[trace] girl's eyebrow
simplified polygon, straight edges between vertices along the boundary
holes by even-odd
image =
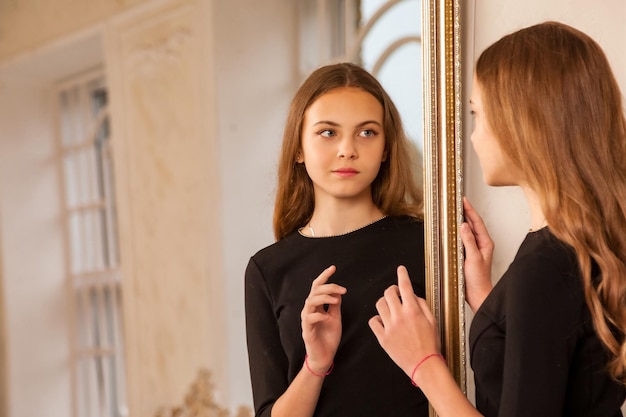
[[[313,126],[315,126],[321,124],[329,125],[334,126],[341,126],[337,123],[332,121],[326,120],[322,120],[313,124]]]
[[[322,124],[339,127],[340,125],[341,124],[331,121],[326,120],[322,120],[313,124],[313,126],[315,126],[321,124]],[[374,124],[380,126],[382,124],[375,120],[367,120],[357,124],[357,127],[361,127],[370,124]]]

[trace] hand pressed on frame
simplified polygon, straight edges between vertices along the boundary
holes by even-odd
[[[465,221],[460,228],[461,237],[465,250],[464,270],[465,278],[465,297],[470,307],[474,312],[478,309],[493,287],[491,280],[491,270],[494,244],[482,219],[469,202],[467,198],[463,198]]]
[[[369,324],[380,344],[395,363],[410,377],[413,370],[418,362],[427,355],[440,353],[440,341],[435,320],[430,311],[425,299],[417,297],[414,293],[408,272],[403,265],[397,268],[398,284],[388,288],[376,304],[376,308],[379,314],[370,319]]]
[[[342,334],[341,307],[342,296],[347,292],[346,288],[336,284],[326,283],[336,270],[336,266],[331,266],[326,269],[313,281],[309,295],[306,300],[301,314],[302,326],[302,335],[308,357],[308,366],[317,373],[323,374],[329,369],[333,362]],[[323,307],[327,305],[327,310]]]

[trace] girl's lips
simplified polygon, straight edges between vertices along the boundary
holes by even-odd
[[[352,168],[340,168],[332,171],[334,173],[341,176],[352,176],[358,174],[358,171]]]

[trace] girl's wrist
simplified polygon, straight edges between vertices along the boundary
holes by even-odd
[[[431,353],[421,358],[411,370],[409,376],[413,385],[417,387],[421,387],[423,382],[429,379],[427,376],[433,372],[439,372],[436,370],[442,366],[447,370],[447,363],[444,356],[439,353]]]
[[[325,377],[329,375],[332,371],[334,367],[334,361],[331,361],[331,364],[328,366],[319,368],[315,365],[310,365],[309,360],[308,354],[305,354],[304,365],[308,372],[316,376],[321,377]]]

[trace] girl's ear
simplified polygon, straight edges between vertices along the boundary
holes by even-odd
[[[298,163],[302,163],[304,162],[304,158],[301,151],[298,151],[296,155],[295,162]]]

